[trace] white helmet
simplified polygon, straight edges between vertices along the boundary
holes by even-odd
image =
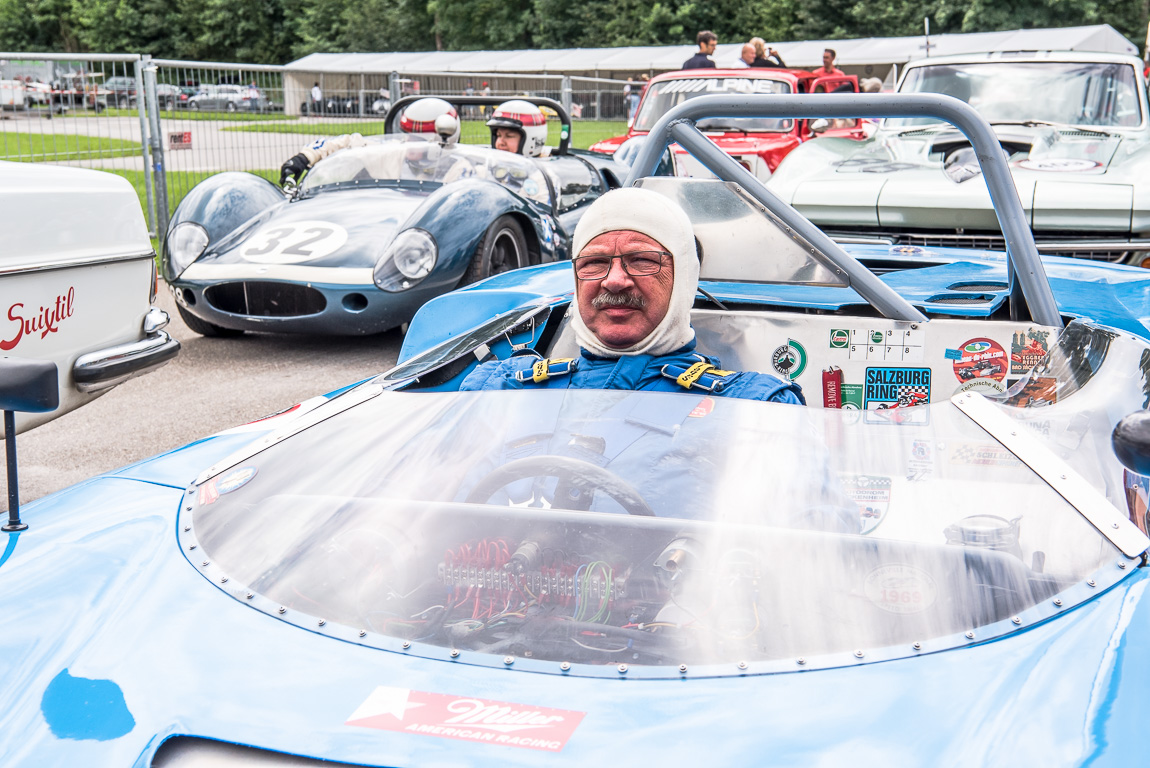
[[[523,100],[512,100],[503,103],[494,110],[492,117],[486,124],[491,129],[492,147],[494,147],[498,128],[512,129],[520,134],[518,153],[527,156],[539,157],[546,143],[547,135],[546,115],[535,105]]]
[[[460,136],[460,128],[457,111],[454,106],[442,99],[429,97],[420,99],[410,104],[403,110],[400,120],[399,127],[405,134],[422,137],[432,141],[438,141],[440,137],[437,127],[450,126],[446,121],[438,121],[438,118],[446,115],[454,119],[454,131],[442,137],[445,143],[456,143]]]

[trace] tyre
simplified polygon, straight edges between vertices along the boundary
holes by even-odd
[[[199,318],[189,312],[181,305],[177,304],[178,313],[187,327],[194,332],[206,337],[218,337],[223,338],[243,335],[244,331],[222,327]]]
[[[117,106],[121,109],[129,109],[131,105],[130,100],[128,96],[120,96],[117,102]]]
[[[230,113],[235,113],[237,110],[235,103],[229,101],[226,107],[226,111]]]
[[[193,111],[199,111],[200,108],[198,102],[192,101],[188,103],[188,108]]]
[[[464,277],[462,284],[470,284],[491,276],[529,265],[531,262],[526,240],[521,226],[513,215],[505,215],[498,218],[487,230],[480,242]]]

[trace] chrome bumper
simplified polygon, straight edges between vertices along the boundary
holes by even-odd
[[[161,329],[167,324],[168,316],[161,310],[153,308],[145,318],[143,328],[147,336],[142,340],[112,347],[80,356],[73,365],[72,376],[77,390],[86,393],[99,392],[117,385],[135,376],[157,369],[175,357],[180,350],[180,343]]]

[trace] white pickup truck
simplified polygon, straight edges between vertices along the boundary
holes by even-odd
[[[59,408],[48,413],[17,413],[17,432],[44,423],[86,403],[125,380],[163,365],[178,353],[180,344],[163,331],[169,315],[154,306],[156,281],[154,255],[136,193],[125,179],[106,172],[64,167],[2,162],[0,166],[0,339],[0,355],[55,361],[59,375]]]

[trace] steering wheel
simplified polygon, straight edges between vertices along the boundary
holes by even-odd
[[[654,512],[634,487],[610,471],[586,461],[570,457],[549,455],[526,457],[509,462],[493,470],[475,485],[466,498],[466,503],[485,503],[497,491],[509,484],[524,479],[540,477],[556,477],[559,481],[558,491],[566,485],[585,491],[589,497],[595,491],[601,491],[618,503],[631,515],[655,516]]]

